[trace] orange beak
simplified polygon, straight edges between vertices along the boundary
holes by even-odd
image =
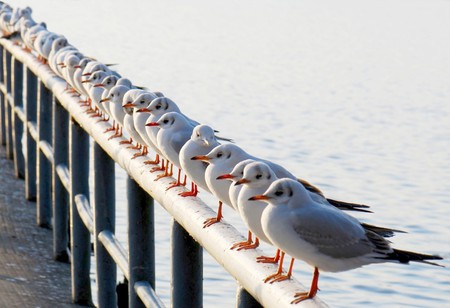
[[[200,156],[195,156],[190,159],[193,160],[200,160],[202,161],[209,162],[209,160],[210,160],[208,156],[202,155],[198,155]]]
[[[90,76],[92,74],[90,73],[86,73],[81,75],[84,77],[85,76]]]
[[[101,99],[99,102],[101,103],[106,102],[110,100],[109,98],[103,98],[105,99]]]
[[[74,68],[81,68],[81,66],[79,65],[75,65]]]
[[[234,177],[233,175],[229,174],[223,174],[225,175],[221,175],[216,178],[218,180],[229,179],[233,179]]]
[[[127,103],[127,104],[121,106],[124,108],[128,108],[135,107],[135,104],[131,103]]]
[[[140,108],[142,109],[138,109],[137,112],[151,112],[149,109],[145,108]]]
[[[144,126],[159,126],[159,123],[155,122],[151,122],[149,123],[148,123]]]
[[[241,179],[235,182],[234,186],[235,184],[235,186],[247,183],[251,182],[250,181],[244,178]]]
[[[92,87],[104,87],[104,84],[100,84],[102,83],[98,84],[96,84]]]
[[[266,200],[269,200],[270,198],[264,195],[258,195],[254,196],[248,199],[250,201]]]
[[[89,82],[89,79],[88,79],[81,81],[81,83],[85,83]]]

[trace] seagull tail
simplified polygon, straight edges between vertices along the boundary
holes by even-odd
[[[359,211],[360,212],[373,213],[373,212],[369,210],[365,210],[370,207],[368,205],[352,203],[341,201],[336,200],[327,198],[327,201],[332,205],[336,207],[341,210]]]
[[[369,230],[381,236],[386,238],[391,237],[395,235],[395,233],[408,233],[406,232],[401,230],[388,228],[376,226],[365,223],[361,223],[364,229]]]
[[[395,249],[393,249],[393,252],[387,255],[387,259],[390,260],[395,260],[400,262],[401,263],[409,263],[410,261],[415,262],[425,263],[428,264],[441,267],[446,267],[440,264],[428,261],[429,260],[442,260],[443,258],[437,255],[430,255],[407,251]]]
[[[216,136],[217,139],[222,141],[226,141],[229,142],[234,143],[233,139],[228,138],[224,137]]]

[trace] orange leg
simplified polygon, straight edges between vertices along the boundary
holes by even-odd
[[[288,274],[281,274],[276,277],[273,277],[270,282],[271,284],[275,282],[279,282],[290,279],[291,275],[292,277],[292,272],[295,259],[293,258],[291,258],[291,260],[288,272],[286,273]]]
[[[170,184],[173,184],[167,188],[166,191],[172,188],[180,186],[185,186],[186,184],[186,180],[187,178],[185,174],[184,179],[184,180],[182,183],[180,179],[181,177],[181,169],[179,169],[178,172],[177,181]]]
[[[159,154],[156,154],[155,159],[156,160],[150,161],[152,160],[145,161],[144,164],[149,165],[149,164],[154,165],[159,164],[160,160]]]
[[[160,179],[165,177],[169,177],[173,175],[173,164],[168,161],[167,161],[165,170],[164,174],[158,175],[154,181],[156,181]],[[170,169],[169,166],[169,162],[170,164]]]
[[[311,285],[310,290],[309,292],[302,292],[296,293],[294,296],[294,300],[290,303],[292,304],[296,304],[302,302],[303,300],[310,299],[314,298],[317,293],[318,289],[319,291],[318,284],[319,276],[319,272],[317,267],[315,267],[314,273]]]
[[[162,171],[166,171],[164,170],[168,167],[166,166],[165,165],[165,159],[162,159],[161,167],[156,167],[152,168],[150,172]]]
[[[199,192],[198,193],[198,188],[196,184],[193,182],[191,182],[191,190],[188,192],[184,192],[179,194],[180,196],[184,197],[193,196],[191,197],[196,197]]]
[[[116,133],[112,136],[111,136],[107,139],[110,140],[114,138],[121,137],[122,135],[122,127],[120,127],[117,123],[116,129]]]
[[[111,131],[115,131],[115,127],[116,123],[115,125],[115,120],[113,120],[113,123],[111,128],[109,128],[103,132],[106,133]]]
[[[204,223],[203,229],[204,228],[208,227],[218,222],[220,222],[223,217],[222,212],[223,203],[220,200],[219,202],[219,206],[217,216],[212,218],[207,219]]]
[[[256,259],[258,263],[278,263],[278,262],[280,258],[280,249],[277,249],[276,255],[273,257],[261,256]]]
[[[131,139],[131,136],[129,140],[120,141],[119,144],[132,144],[133,142],[132,137]]]
[[[147,155],[148,153],[148,151],[147,146],[142,146],[142,151],[139,153],[134,154],[132,159],[134,159],[138,157]]]

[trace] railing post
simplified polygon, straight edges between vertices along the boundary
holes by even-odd
[[[203,293],[203,269],[202,248],[189,234],[180,224],[173,220],[171,240],[172,240],[172,277],[171,281],[172,287],[172,307],[176,308],[183,307],[202,307]]]
[[[83,129],[74,119],[70,119],[70,134],[69,138],[70,150],[70,181],[71,185],[70,198],[70,220],[71,248],[72,260],[71,264],[72,286],[72,301],[77,304],[82,305],[92,305],[90,281],[90,256],[91,250],[90,233],[84,224],[78,213],[74,198],[78,194],[82,194],[89,198],[89,136]]]
[[[25,174],[25,162],[22,149],[23,124],[21,119],[18,116],[14,109],[12,109],[13,130],[13,144],[15,175],[19,178],[24,178]],[[12,83],[14,103],[14,107],[23,107],[23,65],[21,62],[14,58],[13,65],[13,76]]]
[[[51,208],[52,204],[51,185],[52,182],[51,177],[51,164],[43,153],[39,148],[39,141],[45,141],[51,144],[52,134],[51,126],[52,122],[51,120],[52,112],[52,94],[50,90],[46,88],[43,82],[39,82],[38,87],[38,113],[37,111],[38,140],[36,148],[37,154],[37,179],[38,184],[37,189],[37,224],[42,227],[47,228],[51,228]]]
[[[9,159],[13,159],[12,135],[12,109],[9,101],[7,95],[5,95],[5,123],[6,145],[6,157]],[[4,50],[3,57],[4,67],[4,82],[7,94],[11,94],[11,56],[10,51]]]
[[[69,262],[69,256],[67,252],[69,240],[68,238],[69,212],[69,195],[60,178],[57,173],[57,165],[63,165],[68,166],[68,140],[69,136],[68,132],[69,124],[69,114],[56,98],[53,110],[53,138],[54,162],[52,167],[53,179],[53,256],[55,260],[63,262]]]
[[[237,300],[236,307],[239,308],[262,308],[262,305],[250,294],[245,290],[242,286],[238,285],[237,292]]]
[[[37,148],[36,142],[32,136],[29,129],[26,129],[25,137],[26,147],[26,157],[25,180],[25,196],[27,200],[34,201],[36,200],[36,146]],[[26,80],[25,111],[27,123],[24,123],[27,127],[29,123],[37,123],[37,89],[38,79],[28,67],[26,70]]]
[[[115,163],[105,151],[96,143],[94,143],[94,237],[95,235],[94,244],[96,263],[97,286],[98,302],[98,307],[102,308],[117,307],[116,293],[117,267],[114,261],[102,244],[98,238],[98,234],[104,230],[108,230],[114,233],[115,229]]]
[[[6,113],[6,98],[5,94],[1,91],[0,92],[0,144],[5,146],[6,142]],[[2,45],[0,45],[0,55],[1,59],[0,64],[0,83],[4,83],[4,53],[6,52]]]
[[[136,294],[134,286],[137,281],[148,281],[154,290],[155,288],[155,254],[154,231],[154,201],[131,177],[127,177],[127,184],[128,212],[128,229],[129,251],[129,303],[131,308],[141,307],[145,307]]]

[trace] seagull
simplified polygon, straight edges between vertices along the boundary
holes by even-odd
[[[126,92],[130,90],[130,88],[123,85],[116,84],[109,92],[108,96],[101,100],[101,103],[108,101],[110,102],[110,109],[111,115],[115,122],[116,127],[115,129],[116,133],[108,138],[110,139],[122,136],[122,129],[123,121],[125,116],[125,112],[122,107],[123,98]]]
[[[180,150],[180,165],[182,169],[192,181],[191,191],[180,193],[181,196],[185,197],[197,195],[198,191],[197,185],[206,191],[210,192],[205,179],[205,172],[208,164],[202,161],[192,161],[191,157],[198,155],[205,155],[220,144],[217,140],[214,131],[210,126],[203,124],[196,126],[193,130],[190,138]]]
[[[133,113],[132,117],[134,126],[134,128],[139,136],[141,142],[140,142],[143,148],[141,153],[135,154],[133,158],[146,155],[148,154],[148,146],[152,146],[151,140],[149,138],[146,132],[146,127],[145,125],[147,120],[150,115],[148,112],[141,112],[147,110],[148,105],[150,104],[152,100],[158,97],[155,93],[147,91],[143,91],[135,98],[133,102],[129,102],[125,105],[123,107],[133,108]]]
[[[262,214],[261,221],[264,234],[277,247],[295,258],[300,259],[314,267],[314,274],[309,292],[296,293],[292,303],[298,303],[304,300],[313,298],[318,290],[319,271],[335,272],[346,271],[374,263],[390,262],[401,263],[417,262],[440,266],[442,266],[427,260],[442,260],[441,256],[423,254],[392,248],[387,240],[380,235],[366,228],[355,218],[335,208],[313,200],[305,187],[297,181],[290,179],[279,179],[272,183],[264,194],[252,196],[249,201],[257,200],[269,203]]]
[[[180,179],[181,175],[180,157],[179,153],[184,144],[190,140],[190,137],[194,128],[188,120],[181,114],[177,112],[170,112],[163,115],[158,121],[146,124],[150,126],[155,125],[160,127],[157,136],[157,141],[158,147],[164,156],[174,165],[178,168],[178,175],[176,183],[167,188],[167,190],[177,186],[184,186],[186,179],[185,179],[182,184]],[[157,177],[157,180],[163,177],[172,175],[172,166],[169,171],[167,166],[164,174]]]

